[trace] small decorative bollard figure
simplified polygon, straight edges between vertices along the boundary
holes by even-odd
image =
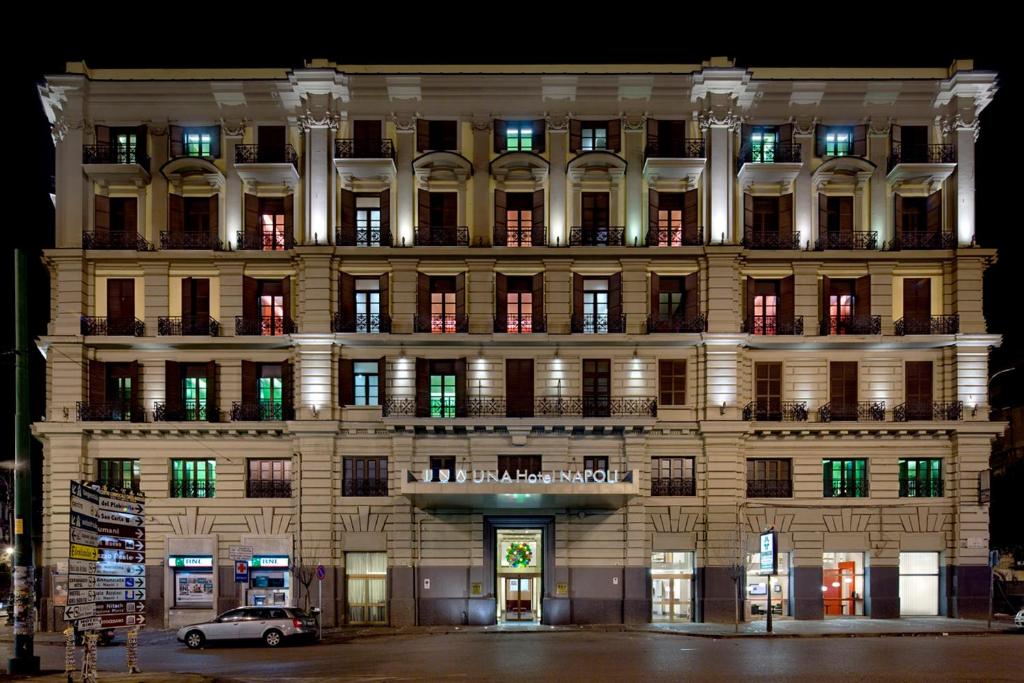
[[[73,626],[68,626],[63,632],[65,639],[65,668],[64,672],[66,676],[68,683],[72,683],[74,671],[76,670],[75,643],[75,630]]]
[[[85,635],[85,651],[83,659],[82,674],[82,683],[97,683],[96,659],[97,655],[98,636],[96,633],[90,632]]]
[[[141,672],[138,666],[138,646],[139,628],[133,628],[127,632],[126,641],[127,674],[136,674]]]

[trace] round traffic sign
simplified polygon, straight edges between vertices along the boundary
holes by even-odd
[[[316,572],[318,580],[324,580],[326,573],[326,569],[321,563],[317,568]]]

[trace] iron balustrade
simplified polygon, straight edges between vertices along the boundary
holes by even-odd
[[[338,246],[358,246],[362,247],[379,246],[392,246],[393,242],[392,234],[389,228],[382,227],[378,228],[356,227],[354,231],[354,235],[345,235],[341,229],[337,229],[335,235],[335,241]]]
[[[110,401],[106,402],[76,402],[77,421],[132,421],[136,422],[143,421],[145,417],[140,405],[127,401]]]
[[[509,409],[505,399],[498,397],[469,397],[466,401],[466,417],[506,417],[510,418],[553,417],[657,417],[657,401],[649,397],[620,398],[576,396],[572,397],[536,397],[531,409],[526,407]],[[455,417],[455,399],[431,399],[429,406],[429,415],[424,415],[418,408],[416,398],[386,398],[382,405],[382,415],[392,417]]]
[[[929,144],[909,144],[893,142],[888,162],[887,172],[891,171],[897,164],[912,163],[930,164],[945,163],[957,163],[957,152],[956,145],[951,143]]]
[[[381,405],[383,416],[407,416],[411,417],[416,415],[416,400],[412,398],[393,398],[387,397]]]
[[[235,334],[239,336],[276,336],[297,333],[298,329],[293,320],[288,317],[279,316],[247,318],[243,316],[235,316]]]
[[[414,331],[418,333],[447,334],[458,333],[468,333],[468,318],[465,314],[459,315],[451,314],[453,315],[432,315],[426,316],[414,315]]]
[[[786,237],[778,233],[769,233],[749,230],[745,232],[742,244],[743,248],[762,250],[797,250],[801,249],[800,238],[800,231],[793,232],[791,236]]]
[[[233,402],[231,410],[231,421],[278,421],[294,419],[294,408],[280,401],[258,401],[249,403]]]
[[[359,314],[351,315],[338,312],[332,315],[332,331],[336,333],[358,333],[375,334],[391,332],[391,317],[386,314]]]
[[[494,333],[520,334],[541,333],[546,332],[546,317],[529,314],[515,315],[517,314],[508,314],[503,318],[497,315],[494,319]]]
[[[645,158],[706,158],[706,146],[703,138],[695,138],[678,141],[668,141],[645,145]]]
[[[937,402],[920,401],[922,402],[907,402],[895,406],[893,413],[894,420],[898,422],[915,421],[958,421],[963,419],[963,401]]]
[[[787,498],[792,497],[792,481],[788,479],[780,480],[774,479],[747,480],[746,495],[749,498]]]
[[[165,402],[154,403],[154,409],[153,413],[154,421],[200,421],[219,422],[219,412],[215,406],[194,401],[185,401],[182,405],[175,408],[168,408]]]
[[[493,246],[520,248],[534,246],[545,246],[545,226],[538,224],[533,224],[528,228],[523,227],[511,229],[506,226],[496,226],[492,227],[493,241]]]
[[[136,318],[118,318],[87,316],[81,316],[80,329],[82,336],[131,336],[140,337],[144,336],[144,322]]]
[[[878,249],[878,231],[854,231],[846,233],[825,232],[818,239],[815,246],[816,250],[873,250]]]
[[[569,246],[625,246],[625,228],[621,226],[593,227],[572,226],[570,229]]]
[[[469,228],[465,226],[419,226],[415,232],[415,246],[469,246]]]
[[[786,335],[804,335],[804,316],[795,316],[791,319],[782,319],[778,316],[755,316],[744,320],[742,331],[749,334],[769,336]]]
[[[298,170],[298,155],[292,144],[237,144],[235,148],[235,164],[250,164],[289,163]]]
[[[162,316],[158,318],[158,335],[165,336],[187,336],[191,335],[212,336],[220,336],[220,323],[215,318],[199,315],[201,316]]]
[[[288,498],[292,497],[292,482],[289,480],[270,480],[250,479],[247,483],[247,487],[246,496],[252,498]]]
[[[383,159],[387,158],[394,160],[395,156],[395,146],[392,139],[373,139],[365,140],[357,138],[336,138],[334,148],[335,158],[340,159]]]
[[[701,333],[707,331],[707,319],[705,315],[699,314],[693,317],[675,316],[648,315],[647,320],[647,333]]]
[[[703,230],[703,226],[697,226],[695,234],[688,234],[682,227],[663,228],[661,227],[657,228],[649,227],[647,233],[646,242],[647,246],[655,247],[662,246],[700,246],[704,244]]]
[[[696,492],[695,478],[673,477],[653,477],[651,480],[651,496],[694,496]]]
[[[244,231],[237,231],[236,236],[236,242],[238,250],[280,251],[293,249],[295,246],[294,236],[288,233],[279,234],[277,233],[261,233],[254,235],[246,235]]]
[[[129,145],[111,143],[98,143],[100,144],[83,145],[82,164],[136,164],[148,170],[150,165],[150,160],[147,154],[140,149],[137,144]]]
[[[365,497],[388,496],[388,483],[386,479],[378,478],[361,478],[359,479],[344,479],[342,485],[342,495],[352,497]]]
[[[746,163],[761,163],[765,164],[776,163],[802,163],[802,149],[800,143],[793,142],[789,143],[772,142],[764,143],[755,146],[748,142],[742,147],[737,163],[737,168]]]
[[[944,493],[943,479],[909,479],[901,478],[899,482],[899,497],[942,497]]]
[[[532,417],[532,410],[526,411],[512,411],[515,412],[529,412],[529,414],[522,414],[512,415],[508,413],[506,399],[499,397],[478,397],[469,397],[466,402],[467,408],[467,415],[470,417]]]
[[[885,421],[886,406],[885,402],[857,401],[859,402],[840,403],[832,402],[822,405],[819,409],[819,420],[823,422],[844,421]]]
[[[617,315],[601,314],[585,314],[581,315],[573,315],[571,319],[571,333],[595,334],[618,333],[624,333],[626,328],[626,314]]]
[[[141,235],[135,232],[110,231],[102,233],[83,231],[82,236],[82,249],[110,250],[154,251],[153,245]]]
[[[764,401],[752,401],[743,408],[742,419],[746,421],[771,421],[806,422],[808,418],[808,411],[806,402],[800,401],[788,401],[776,402],[776,406]]]
[[[175,234],[167,231],[160,231],[160,249],[165,250],[173,249],[190,250],[212,250],[219,251],[223,250],[223,242],[206,231],[187,231]]]
[[[956,235],[950,232],[918,230],[904,230],[891,241],[887,247],[891,250],[910,250],[919,249],[923,250],[944,249],[955,249],[957,245]]]
[[[901,318],[894,323],[895,334],[898,336],[911,335],[959,334],[959,314],[922,317]]]
[[[216,486],[215,481],[209,480],[201,481],[189,480],[187,481],[172,481],[170,488],[170,497],[175,498],[211,498],[215,496]]]
[[[877,315],[854,315],[852,316],[827,316],[822,320],[820,332],[821,336],[856,334],[861,335],[876,335],[881,334],[881,317]]]
[[[856,479],[852,481],[832,481],[828,489],[825,493],[827,497],[867,497],[868,493],[868,484],[866,480],[860,479]]]

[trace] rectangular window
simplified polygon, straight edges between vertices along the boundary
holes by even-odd
[[[436,482],[446,482],[454,480],[455,474],[456,458],[453,456],[431,456],[429,459],[429,469],[431,473],[431,481]]]
[[[186,420],[201,421],[207,419],[207,377],[186,377],[182,379],[183,407]],[[190,367],[186,372],[191,371]]]
[[[676,192],[659,193],[658,208],[658,246],[683,246],[683,220],[684,194]]]
[[[686,360],[659,360],[659,404],[665,406],[681,406],[686,404]]]
[[[790,459],[747,459],[747,497],[792,497],[792,467]]]
[[[583,304],[583,333],[608,333],[609,325],[608,310],[609,306],[608,291],[608,279],[588,279],[584,281]]]
[[[582,384],[583,417],[606,417],[610,415],[611,408],[610,401],[610,361],[605,359],[584,359],[582,363]]]
[[[900,552],[899,592],[901,616],[937,616],[939,605],[939,552]]]
[[[355,209],[356,233],[356,246],[381,246],[381,213],[379,196],[357,196]]]
[[[343,484],[342,496],[388,496],[388,470],[386,457],[361,457],[357,458],[343,458]]]
[[[753,333],[763,335],[777,335],[777,330],[779,298],[776,281],[756,281],[754,287]]]
[[[457,150],[457,121],[451,120],[436,120],[429,122],[429,137],[431,149],[436,150]]]
[[[283,334],[284,300],[282,295],[260,295],[261,334],[265,336],[273,336]]]
[[[938,458],[910,459],[900,458],[898,462],[899,468],[899,497],[943,497],[942,459]]]
[[[833,235],[844,233],[852,232],[853,226],[853,197],[849,196],[828,196],[826,199],[826,217],[827,223],[824,232]]]
[[[506,135],[506,147],[507,151],[532,151],[533,147],[533,123],[530,121],[523,121],[519,122],[512,121],[507,122]]]
[[[750,136],[750,142],[752,156],[751,161],[754,163],[774,163],[775,159],[775,154],[778,141],[778,133],[776,128],[772,127],[755,126],[751,129]]]
[[[823,497],[868,497],[867,459],[824,459],[823,464]]]
[[[755,240],[768,240],[779,236],[779,197],[772,197],[754,196],[753,201],[753,236]]]
[[[381,332],[380,307],[380,281],[377,277],[367,279],[356,279],[355,284],[355,331],[359,333],[377,333]]]
[[[455,418],[456,402],[456,378],[454,374],[430,374],[430,416],[440,418]]]
[[[171,464],[171,483],[170,498],[212,498],[215,494],[216,472],[216,461],[212,459],[172,459]]]
[[[131,132],[119,132],[114,134],[115,146],[115,157],[116,163],[124,164],[137,163],[137,138],[135,133]]]
[[[507,332],[515,334],[528,334],[532,332],[532,319],[533,297],[532,291],[515,291],[507,293]]]
[[[782,419],[781,396],[781,382],[782,364],[777,362],[755,364],[755,412],[754,419],[761,421],[778,421]]]
[[[691,457],[652,457],[651,462],[651,496],[695,496],[695,482],[694,473],[695,459]]]
[[[284,203],[281,199],[270,198],[261,198],[259,207],[262,242],[262,251],[276,251],[285,249],[285,224]]]
[[[928,212],[928,197],[902,197],[902,232],[926,232],[928,228],[928,222],[927,218]]]
[[[832,361],[829,365],[829,383],[830,387],[829,408],[832,420],[846,420],[855,421],[859,419],[858,389],[858,365],[856,361]]]
[[[291,488],[291,469],[292,463],[290,459],[249,459],[248,464],[247,497],[270,498],[290,498],[292,493]]]
[[[609,468],[609,461],[607,456],[585,456],[583,468],[585,472],[607,471]]]
[[[852,128],[846,127],[830,127],[826,129],[825,138],[825,155],[831,157],[846,156],[851,154],[853,137],[853,132]]]
[[[506,213],[507,235],[507,242],[506,246],[513,247],[527,247],[532,246],[532,208],[530,209],[508,209]]]
[[[603,123],[600,124],[587,122],[583,122],[581,130],[581,151],[585,151],[606,150],[608,134],[607,124]]]
[[[281,376],[279,366],[267,366],[262,368],[263,376],[259,377],[257,382],[259,419],[264,420],[283,420],[283,380]]]
[[[452,333],[457,332],[455,283],[453,278],[431,278],[431,332],[435,334]]]
[[[128,489],[135,491],[140,491],[140,461],[136,459],[100,459],[96,461],[97,467],[97,482],[102,485],[110,487]]]
[[[377,361],[358,361],[353,363],[354,381],[354,398],[356,406],[370,406],[379,405],[379,365]]]
[[[387,553],[346,552],[345,557],[346,593],[348,624],[387,624]]]
[[[542,465],[541,455],[499,455],[497,459],[497,470],[500,477],[507,472],[511,478],[515,479],[518,472],[525,472],[527,475],[532,474],[540,474]]]
[[[210,200],[206,197],[183,197],[184,225],[185,232],[190,233],[208,234],[210,223]]]
[[[192,157],[212,157],[212,138],[211,133],[202,131],[186,130],[184,133],[184,140],[186,155]]]

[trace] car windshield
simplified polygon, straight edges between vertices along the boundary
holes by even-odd
[[[296,608],[291,610],[292,613],[295,618],[308,618],[308,615],[301,609]]]

